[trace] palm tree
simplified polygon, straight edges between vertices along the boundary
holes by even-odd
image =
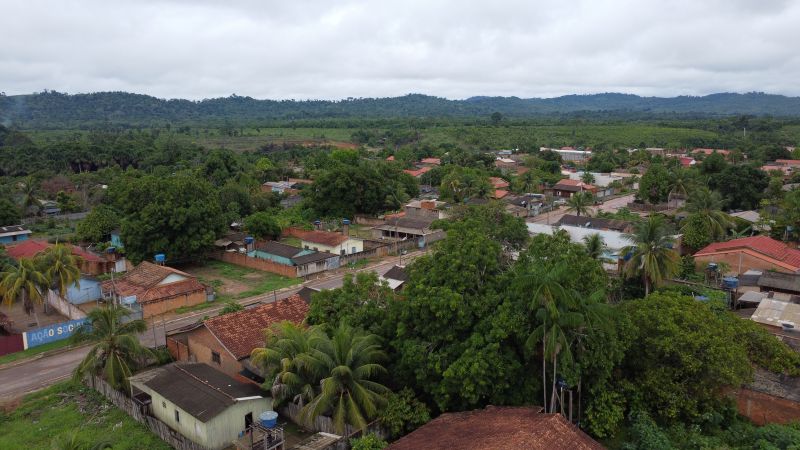
[[[595,177],[591,172],[585,171],[581,176],[581,181],[584,183],[588,184],[592,184],[596,181]]]
[[[73,285],[80,289],[80,282],[81,274],[79,265],[82,260],[79,256],[73,255],[72,250],[68,245],[62,244],[56,244],[46,249],[36,257],[35,261],[47,278],[50,286],[59,293],[61,297],[65,297],[68,289]]]
[[[36,181],[32,176],[28,176],[21,182],[17,185],[22,197],[21,201],[23,210],[23,213],[27,215],[30,209],[37,213],[40,208],[40,205],[38,197],[38,190]]]
[[[637,223],[633,233],[624,236],[634,244],[623,248],[622,252],[628,259],[625,265],[625,271],[628,277],[642,276],[645,286],[646,295],[649,295],[651,285],[658,286],[662,281],[675,275],[679,269],[679,256],[673,248],[675,241],[670,234],[663,217],[659,215],[650,215],[647,220]]]
[[[269,375],[268,379],[272,379],[271,385],[265,387],[271,390],[274,402],[278,406],[289,400],[301,407],[313,400],[316,394],[315,389],[323,375],[318,366],[308,364],[305,356],[312,352],[311,342],[316,340],[324,333],[318,328],[308,328],[286,321],[275,325],[267,334],[266,344],[264,348],[255,348],[251,354],[252,362],[258,366],[263,367]]]
[[[588,235],[583,238],[584,246],[587,252],[592,258],[597,259],[601,257],[606,248],[603,238],[601,237],[599,233],[595,233]]]
[[[670,202],[674,199],[686,199],[687,193],[692,181],[687,171],[679,169],[672,173],[669,182],[670,190],[668,194],[668,202]]]
[[[17,301],[22,303],[27,314],[33,313],[36,319],[37,325],[39,324],[38,317],[35,312],[35,304],[42,304],[44,301],[43,291],[47,288],[48,282],[47,277],[38,268],[33,259],[25,258],[21,258],[18,262],[16,266],[8,266],[4,272],[0,273],[0,294],[3,298],[3,303],[8,306]]]
[[[567,209],[568,212],[575,212],[576,216],[581,216],[581,214],[588,216],[591,211],[590,207],[593,203],[593,195],[589,192],[577,192],[571,196],[567,203],[568,208]]]
[[[88,313],[89,326],[80,326],[71,339],[75,342],[94,342],[95,345],[74,371],[75,379],[81,379],[87,375],[102,376],[113,388],[127,387],[128,379],[136,368],[140,366],[148,358],[153,357],[153,353],[139,342],[137,335],[147,330],[146,321],[139,319],[124,323],[123,318],[130,312],[125,308],[118,305],[111,305],[106,307],[96,308]]]
[[[391,390],[374,380],[377,376],[387,372],[380,362],[386,359],[386,354],[381,350],[377,336],[357,331],[346,325],[340,325],[330,338],[326,336],[315,337],[312,341],[313,350],[302,358],[304,363],[323,369],[326,375],[320,382],[320,391],[313,401],[303,408],[302,415],[307,420],[312,420],[322,414],[331,413],[336,433],[343,434],[347,423],[364,430],[369,420],[375,418],[386,401],[385,396]]]
[[[727,214],[722,211],[722,199],[720,194],[716,191],[712,191],[705,186],[692,192],[687,203],[685,210],[691,214],[700,217],[707,227],[711,232],[711,237],[715,240],[723,238],[727,233],[728,229],[732,226],[732,222]]]

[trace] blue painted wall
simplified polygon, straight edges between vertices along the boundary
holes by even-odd
[[[70,303],[79,304],[90,302],[99,299],[101,296],[100,282],[96,280],[84,278],[81,278],[80,283],[79,282],[80,288],[78,289],[74,284],[68,288],[67,295],[67,299]]]
[[[23,337],[24,341],[24,345],[26,349],[68,338],[74,333],[76,329],[87,321],[87,319],[79,319],[60,323],[48,326],[25,332]]]
[[[247,256],[258,258],[270,260],[281,264],[288,265],[293,265],[292,261],[288,258],[281,256],[268,253],[258,250],[254,250],[256,251],[249,252]]]
[[[111,245],[119,248],[124,246],[122,242],[120,234],[116,233],[111,233]]]
[[[6,244],[19,242],[24,241],[28,239],[28,235],[27,234],[23,234],[23,235],[12,236],[8,236],[0,237],[0,244]]]

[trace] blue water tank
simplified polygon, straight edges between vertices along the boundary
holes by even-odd
[[[321,221],[320,220],[316,220],[312,223],[315,225],[319,226],[321,223]]]
[[[115,247],[111,246],[107,248],[106,251],[108,254],[112,254],[115,253],[116,250]]]
[[[248,245],[253,243],[254,242],[254,238],[250,236],[248,236],[244,238],[244,243]]]
[[[349,219],[343,219],[343,225],[350,225],[350,223],[351,223]]]
[[[278,413],[274,411],[265,411],[259,415],[259,421],[262,426],[266,428],[274,428],[277,423]]]
[[[723,280],[723,287],[726,289],[735,289],[738,287],[739,281],[737,277],[724,277]]]
[[[161,263],[165,262],[165,254],[161,253],[155,255],[155,261],[159,263]]]

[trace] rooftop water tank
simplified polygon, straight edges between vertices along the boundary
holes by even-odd
[[[351,223],[349,219],[343,219],[343,225],[349,225]]]
[[[259,421],[262,426],[266,428],[274,428],[277,423],[278,413],[274,411],[265,411],[259,415]]]
[[[165,254],[161,253],[155,255],[155,261],[159,263],[161,263],[165,262]]]
[[[724,277],[722,281],[723,281],[723,287],[726,289],[735,289],[738,287],[739,281],[737,277]]]
[[[110,254],[116,253],[114,252],[116,251],[115,247],[111,246],[106,249],[106,252]]]
[[[244,243],[248,245],[253,243],[254,242],[254,238],[252,236],[248,236],[244,238]]]

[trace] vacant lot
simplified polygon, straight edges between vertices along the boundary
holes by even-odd
[[[232,300],[258,295],[300,283],[300,279],[284,277],[279,275],[238,266],[220,261],[211,260],[201,266],[193,266],[183,269],[198,277],[200,281],[215,288],[217,295],[217,302]]]
[[[0,449],[34,449],[51,448],[52,441],[77,433],[78,438],[88,444],[93,444],[103,441],[110,443],[115,450],[140,449],[171,449],[168,445],[94,391],[75,382],[69,381],[56,384],[44,390],[27,396],[17,405],[7,405],[0,414]]]

